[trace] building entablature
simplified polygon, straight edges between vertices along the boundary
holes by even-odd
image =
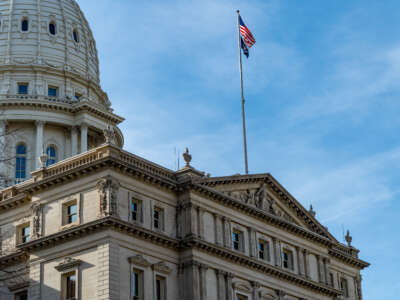
[[[174,172],[147,161],[137,156],[128,153],[112,145],[106,144],[99,147],[51,166],[32,173],[32,178],[18,185],[0,192],[1,197],[0,206],[4,209],[18,206],[30,201],[30,196],[54,186],[75,180],[84,174],[88,175],[100,170],[111,168],[119,172],[130,175],[141,181],[155,185],[180,194],[187,192],[194,192],[212,199],[224,205],[254,217],[273,226],[289,232],[310,241],[315,242],[326,248],[329,255],[361,269],[369,265],[357,258],[358,250],[352,247],[351,249],[316,233],[262,210],[231,197],[191,180],[178,184]],[[208,208],[190,201],[190,197],[187,207],[200,208],[207,212]],[[184,208],[186,204],[178,204],[177,210]]]

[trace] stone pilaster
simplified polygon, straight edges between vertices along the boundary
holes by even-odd
[[[325,279],[324,281],[323,266],[322,259],[320,255],[316,255],[317,261],[318,276],[318,280],[320,283],[324,283]]]
[[[36,147],[35,158],[34,160],[36,164],[36,169],[40,169],[41,165],[40,161],[39,160],[39,156],[46,150],[42,147],[44,147],[43,134],[44,136],[44,128],[45,122],[41,121],[37,121],[35,122],[36,128]]]
[[[120,300],[120,280],[119,276],[120,272],[119,257],[119,245],[115,243],[109,241],[97,247],[98,262],[97,287],[97,300]]]
[[[277,266],[281,267],[282,262],[281,255],[281,250],[280,241],[274,237],[272,237],[273,242],[274,256],[274,260],[275,266]]]
[[[257,282],[253,281],[251,283],[252,288],[253,300],[259,300],[259,290],[261,286],[261,284]]]
[[[217,287],[218,299],[220,299],[225,300],[226,298],[227,287],[226,286],[225,276],[227,275],[226,272],[219,270],[216,271],[217,275]]]
[[[304,266],[305,274],[306,278],[310,279],[310,275],[309,258],[309,253],[307,249],[304,249],[303,252],[304,262]]]
[[[301,264],[300,249],[297,245],[295,248],[296,249],[297,265],[297,273],[300,275],[302,275],[301,268]]]
[[[80,138],[81,136],[81,153],[83,153],[87,151],[88,149],[88,142],[87,144],[88,138],[88,125],[86,123],[82,123],[80,126],[81,133]]]
[[[208,268],[206,265],[202,264],[201,263],[199,267],[200,281],[200,285],[201,289],[200,290],[200,296],[201,300],[207,300],[207,272]]]
[[[77,127],[73,126],[71,129],[71,155],[73,156],[78,154],[78,131]]]
[[[257,248],[256,231],[254,230],[255,229],[250,227],[249,230],[249,252],[251,257],[257,257]]]
[[[328,285],[330,285],[329,278],[329,268],[328,270],[329,259],[327,258],[323,258],[323,263],[325,278],[325,283]]]
[[[228,248],[232,248],[231,235],[232,234],[231,229],[231,221],[230,219],[226,217],[222,217],[223,227],[223,236],[224,246]]]
[[[37,264],[31,264],[29,269],[30,283],[28,291],[28,299],[33,300],[39,300],[41,299],[40,290],[41,268],[41,264],[39,263],[35,263]]]
[[[200,239],[205,239],[204,232],[204,209],[200,207],[197,207],[197,222],[198,226],[197,231],[198,229],[198,235]]]
[[[226,299],[229,300],[233,300],[234,295],[233,294],[233,285],[232,287],[233,274],[231,273],[227,273],[226,277],[226,292],[227,296]]]

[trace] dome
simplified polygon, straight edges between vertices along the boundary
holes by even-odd
[[[44,66],[55,70],[68,72],[95,85],[99,85],[99,65],[95,41],[88,23],[75,0],[49,0],[45,1],[29,0],[3,0],[0,6],[0,66]],[[66,94],[70,93],[67,89]]]
[[[99,64],[95,40],[88,23],[75,0],[4,0],[0,2],[0,145],[7,145],[7,149],[0,149],[0,152],[10,151],[9,157],[21,156],[25,158],[23,172],[13,170],[22,163],[17,161],[7,166],[0,164],[0,175],[8,174],[12,182],[19,182],[29,178],[31,172],[41,167],[38,158],[44,154],[49,155],[51,164],[94,148],[105,142],[104,131],[112,129],[115,134],[115,145],[123,147],[123,135],[117,126],[124,119],[113,113],[107,94],[101,89],[99,77]],[[25,154],[16,154],[24,148]]]

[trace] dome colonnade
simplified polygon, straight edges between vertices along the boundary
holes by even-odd
[[[101,89],[100,82],[99,64],[95,40],[87,21],[75,0],[5,0],[0,2],[0,145],[7,146],[4,155],[13,158],[12,168],[3,163],[0,167],[0,173],[18,182],[30,177],[30,173],[40,167],[39,156],[47,152],[51,157],[50,163],[58,161],[86,151],[104,142],[103,130],[111,125],[116,133],[116,143],[123,147],[123,136],[117,125],[122,122],[123,118],[113,113],[107,94]],[[17,167],[25,168],[25,177],[17,178]],[[26,151],[24,160],[18,150],[18,145],[23,145]],[[18,162],[18,154],[21,158]]]

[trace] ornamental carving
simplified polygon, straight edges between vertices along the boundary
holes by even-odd
[[[98,181],[97,186],[99,194],[100,202],[100,215],[104,217],[107,216],[118,216],[118,194],[120,185],[116,180],[109,176]]]
[[[55,267],[56,270],[60,272],[63,272],[67,270],[74,269],[80,266],[82,262],[81,260],[72,258],[70,257],[65,257],[63,261]]]
[[[172,269],[164,262],[158,262],[160,263],[153,264],[152,267],[153,270],[164,274],[168,274],[172,272]]]
[[[32,231],[32,235],[34,239],[40,238],[41,237],[42,217],[42,207],[40,203],[33,203],[31,206],[31,213],[33,217],[32,224],[33,226]]]
[[[139,266],[147,268],[148,267],[152,264],[142,256],[144,255],[139,255],[141,254],[134,256],[128,258],[129,263],[130,263],[136,266]]]

